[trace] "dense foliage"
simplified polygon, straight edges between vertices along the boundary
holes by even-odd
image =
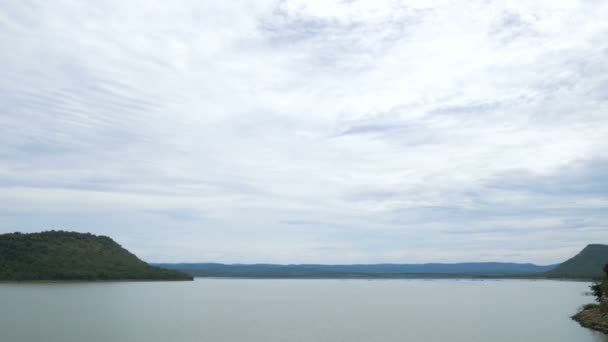
[[[597,301],[601,303],[607,301],[608,301],[608,264],[606,264],[603,269],[605,273],[606,277],[606,278],[600,281],[598,281],[591,285],[591,289],[593,294],[596,298]]]
[[[577,278],[598,279],[604,276],[603,268],[608,262],[608,245],[590,244],[574,257],[566,261],[547,273],[547,277],[558,278]]]
[[[147,264],[106,236],[60,231],[49,231],[45,232],[26,234],[18,233],[4,234],[0,235],[0,280],[147,280],[186,280],[192,277],[177,271],[159,268]]]
[[[591,285],[591,289],[598,302],[597,304],[587,304],[576,314],[572,318],[578,322],[583,326],[596,330],[601,331],[608,334],[608,264],[606,264],[603,269],[605,273],[604,279],[597,281]]]

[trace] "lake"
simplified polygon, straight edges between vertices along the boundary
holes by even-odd
[[[194,342],[209,341],[295,342],[412,341],[431,342],[435,341],[548,342],[608,342],[606,336],[581,327],[569,318],[580,305],[593,301],[593,297],[585,296],[589,284],[582,282],[511,280],[268,280],[246,279],[198,279],[192,282],[139,282],[0,284],[0,341],[15,342]]]

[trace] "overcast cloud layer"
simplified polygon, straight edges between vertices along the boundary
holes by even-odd
[[[333,263],[499,261],[561,262],[589,243],[608,243],[608,2],[604,1],[245,1],[20,1],[0,1],[0,232],[64,229],[108,235],[148,261],[291,262]]]

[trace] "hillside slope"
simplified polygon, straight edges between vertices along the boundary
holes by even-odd
[[[583,250],[573,257],[567,260],[552,270],[546,273],[547,277],[554,278],[601,278],[604,274],[602,269],[608,262],[608,245],[595,244],[591,244],[586,246]]]
[[[49,231],[45,232],[26,234],[18,233],[0,234],[0,280],[108,280],[191,280],[191,277],[179,271],[163,269],[149,265],[125,249],[108,237],[80,233],[60,231]]]

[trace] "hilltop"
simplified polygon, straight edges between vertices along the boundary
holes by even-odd
[[[546,276],[550,278],[575,278],[596,279],[604,276],[603,268],[608,262],[608,245],[596,244],[589,244],[582,250],[578,254],[562,263],[555,268],[546,273]]]
[[[139,259],[110,238],[105,236],[97,236],[92,234],[61,231],[45,231],[47,232],[25,234],[19,233],[0,234],[0,280],[9,281],[44,280],[192,280],[190,276],[178,271],[164,269],[150,265]]]

